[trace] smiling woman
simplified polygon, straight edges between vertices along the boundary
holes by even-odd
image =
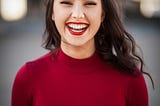
[[[26,63],[18,72],[15,79],[12,92],[12,106],[148,106],[148,95],[146,85],[143,75],[144,74],[150,75],[143,71],[143,60],[136,53],[136,45],[133,38],[124,28],[118,13],[116,0],[48,0],[46,14],[46,28],[44,38],[45,42],[44,43],[45,48],[50,50],[49,53],[33,61]]]

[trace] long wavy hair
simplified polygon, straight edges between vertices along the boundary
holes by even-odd
[[[150,78],[153,85],[153,81],[149,73],[143,71],[144,61],[143,63],[142,57],[141,57],[136,53],[136,49],[137,47],[134,39],[125,29],[122,23],[122,21],[120,15],[118,11],[119,9],[117,4],[117,0],[100,0],[102,1],[102,5],[103,11],[105,15],[104,19],[98,31],[95,36],[95,43],[96,49],[99,55],[106,63],[110,64],[122,72],[126,72],[135,75],[147,74]],[[46,23],[46,27],[44,35],[44,47],[52,51],[60,47],[61,38],[59,32],[58,32],[56,27],[54,21],[52,21],[53,6],[54,0],[48,0],[47,2],[46,13],[46,17],[45,19]],[[135,71],[137,70],[137,67],[139,71]]]

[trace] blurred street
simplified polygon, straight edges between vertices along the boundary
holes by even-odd
[[[13,22],[7,22],[0,19],[0,106],[10,106],[12,85],[16,74],[18,70],[25,62],[33,60],[43,55],[48,52],[48,51],[41,47],[42,43],[42,37],[44,32],[45,24],[44,14],[39,15],[38,13],[37,15],[31,16],[30,15],[19,21]],[[149,93],[149,102],[150,106],[160,106],[160,72],[159,68],[160,58],[159,53],[160,55],[160,18],[153,18],[149,19],[131,14],[127,14],[125,19],[124,20],[125,26],[128,32],[130,32],[135,38],[138,45],[142,48],[145,62],[146,64],[146,72],[149,72],[153,79],[155,84],[155,90],[153,90],[151,82],[149,78],[150,77],[145,76],[146,81]]]

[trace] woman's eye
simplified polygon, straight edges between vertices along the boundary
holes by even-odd
[[[72,3],[67,1],[63,1],[61,2],[60,3],[60,4],[71,5],[72,5]]]
[[[97,4],[94,2],[88,2],[84,4],[89,6],[92,5],[90,6],[95,5]]]

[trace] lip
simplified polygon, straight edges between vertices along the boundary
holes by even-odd
[[[65,24],[84,24],[89,25],[87,22],[68,22]]]
[[[66,23],[67,28],[71,34],[76,36],[80,36],[84,34],[88,28],[89,24],[85,22],[70,22]],[[74,24],[78,25],[79,24],[83,24],[87,25],[87,27],[81,30],[76,30],[68,26],[70,25],[67,24]]]

